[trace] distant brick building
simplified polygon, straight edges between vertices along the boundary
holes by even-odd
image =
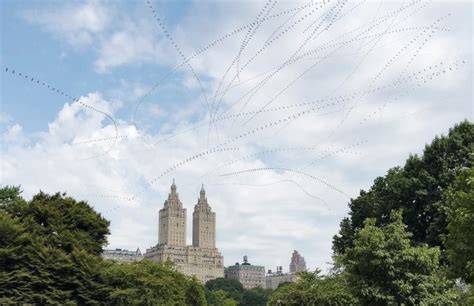
[[[293,254],[292,255],[290,264],[289,269],[290,267],[290,273],[295,273],[299,272],[306,271],[306,265],[304,257],[303,257],[299,254],[297,250],[294,250]]]
[[[138,247],[136,251],[129,251],[118,248],[116,249],[109,249],[103,250],[102,256],[104,259],[117,261],[118,262],[130,262],[139,261],[143,259],[142,253]]]
[[[242,264],[237,263],[233,266],[225,267],[225,277],[231,279],[235,279],[239,281],[243,286],[243,287],[247,289],[259,287],[264,288],[266,287],[265,278],[265,270],[264,266],[252,265],[248,262],[247,256],[244,256],[244,260]]]

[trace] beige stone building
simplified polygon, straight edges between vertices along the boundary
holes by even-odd
[[[272,270],[268,270],[268,272],[265,279],[266,279],[266,288],[274,290],[277,289],[280,284],[290,282],[296,282],[299,277],[297,274],[293,273],[283,273],[283,267],[281,266],[277,266],[277,270],[273,273]]]
[[[174,262],[177,270],[187,275],[194,275],[200,280],[205,283],[209,280],[224,276],[223,257],[216,247],[216,216],[209,205],[206,197],[204,188],[202,186],[197,203],[194,208],[193,217],[193,232],[192,245],[186,245],[186,211],[179,198],[174,180],[170,192],[164,206],[159,212],[159,216],[158,233],[159,241],[157,245],[146,250],[144,257],[156,262],[161,262],[169,259]]]
[[[131,251],[118,248],[114,249],[107,249],[103,250],[102,257],[107,260],[112,260],[117,262],[121,262],[125,263],[139,261],[143,259],[143,255],[138,247],[136,251]]]
[[[252,265],[248,262],[247,256],[244,256],[244,260],[242,264],[236,263],[235,265],[227,267],[225,270],[225,277],[231,279],[236,279],[242,284],[244,288],[249,289],[258,287],[265,288],[266,286],[265,274],[265,270],[264,266]]]
[[[266,288],[274,290],[277,289],[280,284],[290,282],[296,282],[294,281],[298,278],[295,274],[287,273],[277,274],[279,273],[271,273],[266,276]]]

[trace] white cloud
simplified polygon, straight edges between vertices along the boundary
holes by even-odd
[[[38,25],[44,30],[54,35],[74,47],[92,46],[97,53],[97,57],[94,63],[95,70],[99,73],[108,73],[111,69],[125,65],[167,61],[174,58],[169,56],[170,51],[167,44],[161,42],[161,35],[157,35],[156,25],[152,21],[147,19],[140,20],[131,18],[131,11],[123,12],[117,11],[115,3],[91,0],[84,3],[68,3],[57,5],[49,5],[45,7],[32,8],[22,13],[26,20],[32,24]]]
[[[12,126],[8,127],[8,128],[4,133],[2,137],[4,141],[10,145],[20,145],[25,144],[26,140],[24,135],[23,132],[23,128],[19,124],[15,124]]]
[[[96,34],[104,30],[108,25],[110,20],[109,11],[98,1],[86,1],[88,2],[76,5],[71,3],[64,5],[49,5],[45,8],[34,10],[32,9],[25,12],[24,15],[29,22],[40,26],[49,32],[53,33],[73,46],[84,46],[92,43]]]
[[[95,62],[95,69],[100,73],[104,73],[108,72],[113,68],[129,64],[137,64],[151,62],[156,62],[161,59],[167,58],[166,54],[169,53],[167,46],[157,39],[156,33],[153,24],[145,22],[134,22],[128,21],[122,27],[124,28],[118,31],[114,31],[108,36],[101,41],[98,58]]]

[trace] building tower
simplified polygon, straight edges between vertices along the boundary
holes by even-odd
[[[306,271],[306,265],[304,257],[303,257],[299,254],[297,250],[294,250],[294,251],[291,258],[290,269],[290,273],[294,273],[299,272]]]
[[[164,203],[164,207],[159,212],[159,244],[173,246],[186,246],[186,210],[183,206],[176,191],[176,186],[173,178],[173,182],[171,186],[171,191],[168,196],[168,199]]]
[[[200,196],[197,203],[194,208],[193,217],[193,247],[196,247],[208,249],[216,249],[216,221],[215,213],[211,211],[211,208],[208,203],[205,195],[205,191],[203,185],[200,192]]]

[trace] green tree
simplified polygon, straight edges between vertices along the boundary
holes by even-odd
[[[391,212],[389,224],[381,227],[376,226],[376,219],[365,219],[364,226],[356,235],[353,247],[346,250],[346,254],[336,259],[341,262],[348,276],[349,285],[359,300],[364,305],[383,305],[392,304],[417,305],[431,301],[442,300],[446,303],[452,302],[457,298],[456,294],[450,291],[452,284],[437,274],[440,253],[438,247],[418,246],[413,246],[410,239],[412,234],[407,231],[402,219],[402,212],[399,210]]]
[[[444,205],[448,211],[448,234],[446,237],[447,255],[450,265],[450,269],[455,277],[460,277],[465,281],[472,284],[474,283],[474,167],[459,170],[457,178],[450,188],[446,191]]]
[[[344,254],[348,248],[352,248],[355,235],[363,227],[366,218],[374,218],[379,226],[389,223],[390,212],[395,209],[403,209],[403,220],[412,234],[410,238],[412,242],[421,244],[425,243],[431,246],[439,246],[442,252],[445,248],[442,238],[447,234],[447,216],[442,204],[443,193],[455,179],[456,169],[473,166],[473,161],[470,157],[474,140],[474,125],[468,121],[464,121],[452,128],[447,136],[436,137],[430,144],[426,145],[422,156],[413,155],[408,158],[404,166],[390,169],[385,176],[376,178],[369,191],[362,190],[357,198],[351,200],[349,204],[350,211],[349,217],[342,220],[339,233],[333,238],[333,250],[335,254]]]
[[[77,305],[207,305],[204,286],[197,281],[178,272],[168,263],[158,264],[148,261],[129,264],[121,264],[110,261],[103,261],[99,255],[106,240],[109,222],[96,213],[87,203],[77,201],[62,194],[49,195],[42,193],[36,194],[30,202],[21,198],[19,187],[6,187],[0,190],[0,304]]]
[[[222,290],[226,292],[229,296],[231,298],[236,301],[240,304],[243,302],[243,296],[245,290],[242,285],[238,280],[225,278],[217,278],[207,282],[205,285],[206,289],[210,291]]]
[[[93,215],[85,203],[81,203],[79,209],[73,207],[76,202],[59,194],[54,197],[54,201],[48,202],[43,199],[48,196],[41,193],[29,203],[20,197],[20,191],[18,187],[4,187],[0,191],[0,303],[11,301],[36,304],[93,304],[106,298],[108,289],[102,284],[100,272],[101,258],[88,252],[91,246],[101,242],[93,241],[96,233],[87,233],[87,228],[78,228],[74,231],[67,222],[75,222],[73,213],[78,213],[77,219],[81,220],[85,216],[79,214],[85,211],[88,219],[103,221],[99,215]],[[61,198],[71,205],[61,205]],[[70,247],[64,247],[65,242],[70,242]],[[61,221],[59,216],[70,217]],[[84,237],[88,238],[87,242],[80,241]],[[105,223],[105,232],[108,232],[107,223]],[[82,249],[84,245],[86,250]]]
[[[277,289],[284,286],[292,284],[292,282],[288,281],[284,281],[286,282],[279,283],[277,287]]]
[[[272,290],[270,289],[265,289],[259,287],[250,289],[244,291],[243,298],[243,302],[242,304],[246,306],[263,306],[267,305],[267,303],[271,294]]]
[[[196,280],[186,276],[176,271],[169,264],[157,264],[147,260],[129,264],[121,264],[112,262],[108,262],[103,271],[103,276],[105,284],[111,289],[107,302],[111,305],[206,305],[204,287]]]
[[[238,305],[237,301],[236,301],[230,297],[226,291],[219,289],[217,290],[211,291],[207,290],[206,293],[207,301],[209,306],[234,306]]]
[[[25,225],[32,235],[37,236],[44,237],[47,246],[61,249],[68,253],[72,252],[73,248],[82,249],[91,254],[100,255],[103,247],[107,242],[107,235],[110,233],[108,228],[110,223],[99,214],[89,205],[83,201],[77,201],[63,194],[57,193],[53,195],[49,195],[42,192],[34,196],[31,201],[27,202],[20,197],[18,187],[7,187],[0,190],[0,208],[8,213],[12,216],[16,216]]]
[[[299,274],[299,279],[293,283],[288,283],[279,287],[272,293],[268,305],[275,305],[296,306],[307,305],[355,305],[357,301],[350,291],[345,276],[341,274],[325,276],[320,276],[320,269],[314,272],[303,272]]]
[[[205,292],[205,287],[195,278],[191,278],[188,282],[187,286],[186,287],[186,304],[192,306],[208,305],[207,304],[207,302]]]

